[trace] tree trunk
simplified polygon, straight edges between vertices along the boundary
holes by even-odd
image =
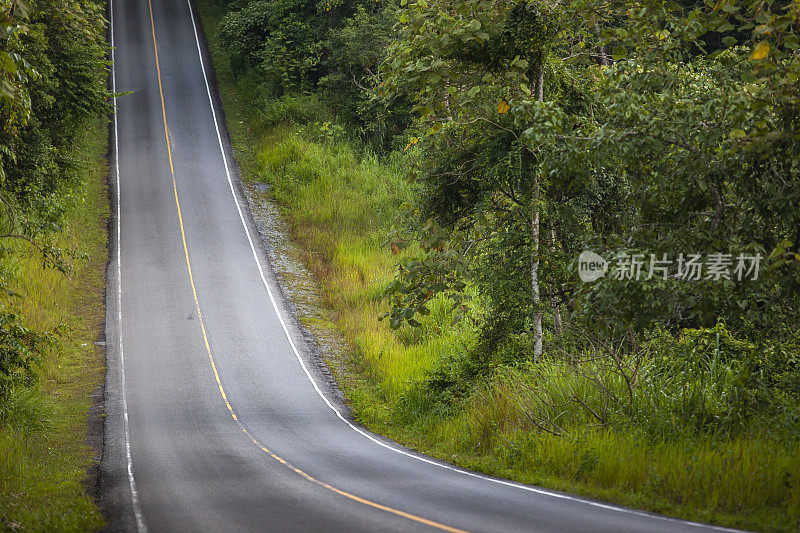
[[[543,70],[543,65],[540,65],[538,68],[537,92],[537,100],[542,102],[543,98],[543,81],[544,74]]]
[[[540,208],[539,204],[540,188],[540,177],[537,171],[534,180],[534,185],[532,197],[531,230],[531,239],[532,243],[531,256],[531,284],[534,307],[534,361],[538,360],[541,356],[543,352],[543,343],[542,320],[541,300],[538,275],[539,263],[540,219]],[[543,65],[539,65],[538,69],[537,92],[538,101],[543,101]]]
[[[598,49],[600,56],[602,65],[607,67],[609,64],[608,60],[604,46],[599,46]],[[596,20],[594,23],[595,32],[599,38],[601,34],[600,29]]]
[[[539,235],[540,231],[539,188],[540,186],[538,173],[534,185],[534,194],[531,219],[531,238],[532,242],[531,261],[531,283],[534,306],[534,361],[538,360],[541,356],[543,351],[543,342],[541,300],[538,276],[539,262]]]

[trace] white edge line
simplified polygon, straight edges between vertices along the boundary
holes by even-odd
[[[121,397],[123,412],[127,474],[132,507],[135,518],[138,533],[148,533],[140,503],[133,470],[126,388],[124,357],[122,321],[121,240],[120,176],[119,161],[119,155],[116,78],[113,0],[109,0],[110,14],[111,56],[112,67],[111,71],[112,85],[112,94],[114,110],[114,150],[115,172],[116,211],[117,293],[117,329],[119,349],[119,358]]]
[[[218,123],[218,120],[207,76],[193,10],[191,0],[187,0],[195,36],[196,44],[220,149],[229,186],[262,281],[267,290],[270,300],[287,339],[300,365],[319,396],[336,415],[340,419],[353,430],[378,445],[399,454],[442,468],[468,476],[530,492],[555,498],[577,502],[604,509],[654,519],[722,531],[738,532],[739,530],[674,518],[585,499],[540,488],[486,476],[465,470],[403,450],[382,442],[347,420],[323,393],[309,371],[293,341],[266,278],[236,194],[233,184]]]

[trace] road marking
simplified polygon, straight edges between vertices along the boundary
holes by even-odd
[[[121,235],[120,180],[117,107],[116,88],[116,75],[113,0],[109,5],[110,13],[111,58],[112,64],[111,75],[114,112],[113,118],[114,132],[115,189],[116,209],[117,295],[117,320],[119,352],[120,382],[123,412],[127,475],[133,511],[138,533],[148,533],[140,503],[133,470],[126,389],[122,320]]]
[[[220,378],[208,338],[202,315],[192,270],[185,233],[172,156],[172,152],[162,84],[157,42],[153,16],[152,1],[148,0],[148,3],[153,39],[164,130],[180,230],[189,279],[205,346],[219,391],[232,418],[240,428],[258,448],[305,479],[318,485],[330,491],[367,506],[399,516],[434,528],[452,533],[468,533],[464,530],[453,527],[409,513],[383,505],[347,492],[317,479],[296,467],[270,450],[254,437],[246,428],[239,419],[229,401]]]
[[[197,49],[222,158],[230,190],[262,281],[267,290],[270,300],[284,332],[296,358],[316,392],[326,405],[334,412],[336,416],[353,430],[383,448],[419,461],[467,476],[537,494],[564,500],[572,501],[607,510],[696,527],[719,531],[736,532],[740,530],[678,519],[585,499],[567,494],[487,476],[459,468],[452,465],[406,451],[382,441],[350,422],[326,397],[309,371],[292,339],[265,275],[236,193],[233,184],[207,75],[191,0],[187,0],[188,7],[194,31]]]

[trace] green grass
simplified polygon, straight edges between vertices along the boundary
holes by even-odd
[[[411,156],[397,152],[382,160],[346,138],[323,139],[313,123],[314,112],[297,109],[305,104],[316,110],[314,97],[299,97],[280,103],[263,104],[253,79],[235,80],[219,48],[215,30],[223,9],[208,0],[200,1],[200,10],[218,73],[218,81],[237,155],[246,179],[266,182],[292,228],[292,237],[301,247],[304,261],[320,283],[322,300],[330,315],[330,326],[343,336],[350,349],[346,361],[329,361],[357,420],[372,429],[421,451],[466,467],[526,482],[690,519],[766,531],[800,529],[800,456],[795,442],[783,442],[757,426],[733,438],[651,439],[637,431],[594,427],[586,416],[570,415],[563,437],[534,430],[529,420],[553,410],[537,398],[544,392],[557,396],[558,391],[587,391],[590,384],[554,365],[540,367],[538,374],[526,369],[506,369],[471,390],[453,406],[442,408],[419,383],[438,365],[475,347],[478,331],[466,320],[453,325],[445,303],[437,302],[421,328],[394,331],[376,318],[386,310],[379,296],[394,274],[397,260],[385,244],[388,232],[400,206],[414,197],[413,185],[406,179]],[[317,121],[331,119],[323,113]]]
[[[98,531],[104,522],[96,503],[88,496],[82,484],[92,460],[90,450],[86,447],[87,419],[91,403],[90,395],[101,383],[104,367],[103,352],[94,344],[103,328],[106,251],[106,223],[109,213],[106,185],[107,126],[104,119],[95,122],[78,144],[75,155],[85,166],[82,170],[87,176],[83,188],[74,192],[64,231],[57,238],[58,246],[88,254],[88,259],[77,259],[74,272],[68,277],[51,269],[43,269],[38,254],[26,244],[14,243],[15,252],[5,257],[2,265],[11,275],[13,289],[25,298],[17,304],[28,325],[39,330],[49,330],[63,324],[65,328],[60,344],[43,352],[38,384],[31,388],[17,387],[3,407],[0,428],[0,529],[14,531]],[[1,304],[9,305],[6,297]]]

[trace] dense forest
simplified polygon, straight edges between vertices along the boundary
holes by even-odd
[[[468,464],[499,472],[537,472],[532,479],[567,478],[631,493],[648,492],[713,514],[782,508],[796,522],[800,490],[796,445],[800,437],[800,138],[800,32],[798,3],[754,0],[541,0],[529,1],[487,0],[239,0],[210,2],[219,53],[224,55],[251,126],[267,142],[253,166],[280,204],[306,212],[292,215],[296,237],[311,249],[307,260],[328,285],[326,300],[356,351],[354,363],[390,414],[376,415],[357,392],[350,395],[361,420],[418,446],[448,455],[455,450],[500,461]],[[681,486],[659,479],[658,452],[670,449],[664,468],[705,471],[704,483],[728,478],[732,492],[690,494],[697,477]],[[602,472],[611,448],[624,460],[649,463],[640,478]],[[391,278],[353,259],[363,247],[379,247],[396,269]],[[376,313],[368,317],[349,308],[346,269],[367,288],[362,302]],[[378,319],[395,331],[393,341],[368,341],[353,321]],[[386,361],[392,349],[406,353],[393,370]],[[738,453],[741,469],[722,467]]]

